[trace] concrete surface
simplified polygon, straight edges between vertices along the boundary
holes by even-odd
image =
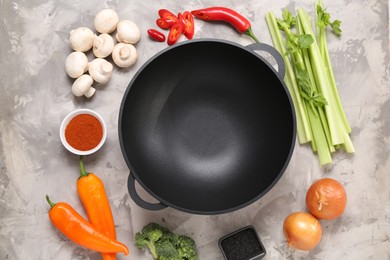
[[[337,38],[329,34],[329,49],[341,98],[352,129],[351,137],[356,149],[353,156],[340,151],[333,155],[333,165],[321,168],[309,146],[297,144],[291,162],[282,178],[268,194],[256,202],[240,210],[228,214],[209,216],[192,215],[169,208],[153,212],[138,207],[129,196],[126,184],[129,171],[121,153],[117,132],[119,106],[128,84],[138,69],[157,52],[167,47],[166,43],[151,42],[146,33],[147,28],[155,27],[158,9],[165,8],[177,12],[215,5],[231,7],[250,19],[255,33],[262,42],[272,44],[265,20],[266,12],[273,11],[278,17],[286,6],[291,9],[304,8],[313,15],[314,2],[308,0],[294,1],[224,1],[220,0],[174,1],[131,0],[95,1],[32,0],[28,1],[0,1],[0,259],[100,259],[100,254],[77,246],[55,230],[47,216],[49,208],[44,195],[49,194],[54,201],[68,201],[85,217],[82,205],[77,195],[75,182],[78,176],[78,157],[69,153],[61,144],[58,132],[61,121],[68,113],[77,108],[89,108],[99,112],[107,123],[108,131],[107,141],[101,150],[85,158],[86,168],[101,177],[106,186],[117,228],[117,238],[128,245],[131,251],[129,256],[118,255],[118,259],[152,259],[150,254],[135,248],[133,236],[147,223],[155,221],[168,227],[173,231],[193,237],[199,246],[200,259],[211,260],[223,259],[217,244],[219,237],[247,225],[255,226],[267,251],[266,259],[390,259],[390,113],[389,2],[384,0],[351,1],[323,1],[333,18],[342,20],[343,37]],[[97,91],[92,99],[78,98],[71,93],[72,80],[64,72],[65,57],[71,52],[68,40],[70,30],[83,26],[93,28],[93,18],[98,11],[108,6],[118,11],[120,19],[132,19],[141,29],[141,40],[136,46],[140,57],[135,66],[125,70],[115,67],[111,81],[104,85],[96,85]],[[295,250],[287,246],[282,230],[283,219],[292,211],[306,211],[304,201],[306,190],[313,182],[322,177],[332,177],[344,184],[348,194],[348,204],[345,212],[338,220],[322,221],[323,237],[319,246],[308,252]],[[252,42],[248,36],[240,35],[226,24],[211,24],[196,20],[195,38],[219,38],[246,45]]]

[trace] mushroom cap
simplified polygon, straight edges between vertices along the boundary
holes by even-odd
[[[123,68],[129,67],[133,65],[137,60],[138,56],[136,48],[131,44],[121,43],[119,43],[115,45],[112,53],[112,57],[115,64],[120,67]]]
[[[95,35],[93,45],[93,52],[96,57],[100,58],[104,58],[110,55],[114,47],[114,39],[109,34],[105,33],[101,34],[99,36]]]
[[[83,74],[83,75],[76,79],[72,86],[72,92],[74,95],[79,97],[84,95],[89,98],[90,97],[95,93],[95,88],[92,87],[93,81],[92,77],[91,76],[87,74]]]
[[[104,9],[97,13],[94,20],[94,25],[96,30],[101,33],[109,33],[113,32],[116,28],[119,21],[119,18],[117,13],[112,9]]]
[[[140,36],[141,36],[139,27],[132,21],[128,20],[123,20],[118,23],[117,28],[116,38],[119,42],[126,43],[135,44],[140,40]]]
[[[88,59],[86,55],[82,52],[78,51],[75,51],[68,55],[67,59],[66,57],[65,68],[66,72],[70,78],[77,78],[81,76],[87,70],[88,64]]]
[[[86,27],[79,27],[79,28],[72,30],[70,33],[69,41],[72,49],[76,51],[86,52],[92,48],[94,38],[94,34],[91,29],[90,29]]]

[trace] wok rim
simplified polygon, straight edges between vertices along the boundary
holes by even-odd
[[[134,75],[127,86],[121,101],[118,117],[118,136],[122,154],[129,169],[129,172],[142,188],[161,204],[167,207],[170,207],[183,212],[200,215],[213,215],[229,213],[246,207],[260,199],[272,189],[284,174],[291,160],[294,151],[296,140],[296,116],[293,101],[288,89],[280,75],[270,63],[260,55],[257,53],[244,46],[232,41],[212,38],[203,38],[199,39],[194,39],[187,41],[180,42],[176,44],[163,49],[153,55],[143,64],[141,66]],[[244,203],[232,207],[216,210],[198,210],[179,206],[162,198],[145,185],[142,180],[133,168],[129,158],[128,158],[123,140],[122,126],[122,122],[124,107],[132,88],[132,86],[144,69],[161,55],[181,46],[191,44],[203,43],[205,42],[209,42],[232,45],[250,53],[259,59],[268,66],[279,80],[290,105],[291,118],[292,122],[292,135],[289,151],[282,167],[271,183],[256,196]]]

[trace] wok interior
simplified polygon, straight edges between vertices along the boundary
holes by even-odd
[[[245,49],[225,43],[208,41],[181,45],[159,55],[141,69],[131,83],[121,108],[120,131],[123,152],[130,168],[142,186],[165,204],[190,211],[213,212],[222,211],[242,206],[251,202],[266,192],[280,176],[289,156],[294,137],[294,123],[291,104],[282,83],[270,68],[258,57]]]

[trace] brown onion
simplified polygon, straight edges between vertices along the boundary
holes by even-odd
[[[346,207],[347,199],[346,192],[342,184],[335,180],[330,178],[324,178],[317,181],[311,185],[307,192],[306,197],[306,202],[308,210],[315,216],[320,219],[330,220],[339,217],[344,211]]]
[[[318,219],[313,216],[312,214],[304,212],[296,212],[289,215],[285,220],[283,226],[283,230],[285,235],[287,239],[288,245],[301,250],[309,250],[317,246],[320,241],[322,237],[322,228],[321,224]]]

